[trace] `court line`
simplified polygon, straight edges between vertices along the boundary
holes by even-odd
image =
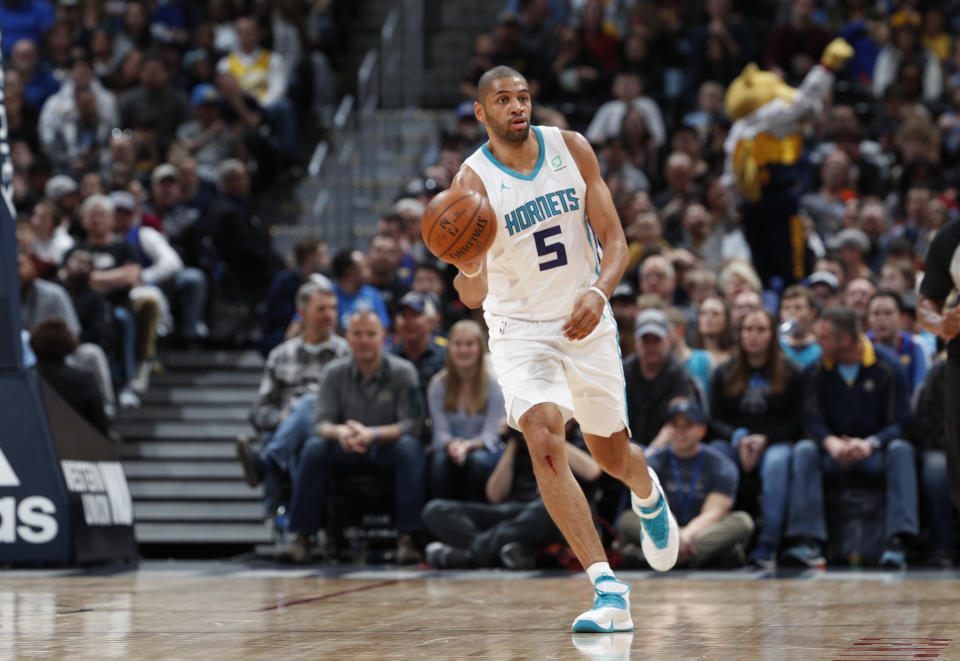
[[[334,592],[314,597],[295,600],[272,606],[256,609],[256,612],[263,612],[280,609],[303,604],[315,602],[347,594],[389,586],[401,582],[398,580],[387,580],[359,587]]]

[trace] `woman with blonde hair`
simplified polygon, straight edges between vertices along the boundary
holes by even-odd
[[[428,406],[433,425],[430,466],[431,496],[435,498],[451,498],[457,495],[470,500],[483,500],[486,482],[501,453],[499,428],[504,415],[504,399],[495,375],[488,369],[484,354],[486,345],[481,326],[472,320],[462,320],[453,325],[449,331],[445,368],[431,379],[427,392]],[[455,494],[458,484],[465,493]]]

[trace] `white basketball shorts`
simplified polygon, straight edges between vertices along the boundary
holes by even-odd
[[[526,321],[486,314],[491,357],[504,397],[508,424],[517,430],[522,415],[536,404],[553,403],[559,407],[566,421],[575,417],[583,432],[600,436],[609,436],[622,429],[628,429],[625,386],[616,325],[608,308],[597,326],[586,338],[576,341],[567,340],[560,332],[566,321]]]

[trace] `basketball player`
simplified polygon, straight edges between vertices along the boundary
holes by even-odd
[[[485,256],[460,264],[454,283],[462,301],[472,309],[483,305],[490,336],[490,350],[504,395],[509,425],[524,432],[539,488],[548,511],[586,570],[596,594],[593,608],[575,618],[573,632],[629,631],[634,627],[629,608],[629,585],[616,579],[608,564],[586,500],[568,466],[565,454],[564,423],[576,417],[588,447],[601,468],[631,487],[632,504],[643,524],[642,550],[651,567],[664,572],[675,564],[679,547],[678,529],[654,472],[648,469],[641,448],[629,442],[624,383],[614,318],[607,302],[627,265],[628,255],[624,234],[592,148],[580,133],[530,125],[531,98],[527,80],[514,69],[498,65],[481,76],[474,112],[487,129],[489,141],[466,160],[451,186],[476,190],[488,198],[499,224],[496,238]]]
[[[917,307],[917,321],[922,328],[937,335],[947,342],[945,421],[947,469],[951,497],[955,507],[960,509],[960,409],[956,405],[960,397],[960,308],[955,307],[944,312],[944,303],[953,290],[960,290],[960,220],[954,220],[938,230],[930,246],[927,256],[924,275],[919,291],[920,295]]]

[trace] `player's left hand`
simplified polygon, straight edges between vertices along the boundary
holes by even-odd
[[[607,301],[597,292],[593,290],[587,290],[578,297],[569,320],[563,327],[561,331],[568,340],[580,340],[588,336],[599,322]]]

